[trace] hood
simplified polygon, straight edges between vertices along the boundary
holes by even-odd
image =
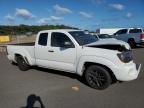
[[[96,42],[84,45],[84,46],[89,47],[101,48],[106,49],[113,50],[117,50],[121,52],[126,50],[130,50],[130,48],[129,44],[123,41],[112,38],[113,39],[104,39],[96,41]]]

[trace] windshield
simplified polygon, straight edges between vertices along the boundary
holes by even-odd
[[[97,41],[97,39],[93,36],[89,34],[87,34],[82,31],[71,31],[73,32],[69,32],[78,43],[80,45],[84,45],[92,43]]]

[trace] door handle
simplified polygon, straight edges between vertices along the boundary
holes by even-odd
[[[54,50],[48,50],[48,52],[54,52]]]

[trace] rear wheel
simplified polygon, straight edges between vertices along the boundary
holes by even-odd
[[[30,67],[25,61],[22,56],[18,56],[17,58],[17,62],[19,69],[23,71],[27,71]]]
[[[88,67],[85,73],[85,77],[86,81],[90,87],[94,88],[95,89],[101,90],[105,89],[110,86],[110,85],[112,81],[111,77],[109,73],[106,69],[101,66],[93,65],[92,65]]]
[[[136,47],[136,43],[135,43],[134,39],[129,39],[128,42],[131,47],[131,48],[135,48]]]

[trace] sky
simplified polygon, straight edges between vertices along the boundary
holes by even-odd
[[[115,28],[136,27],[144,27],[144,0],[0,0],[0,25],[17,25],[21,24],[36,25],[44,25],[48,24],[51,25],[62,24],[74,27],[77,27],[81,29],[95,30],[99,28]]]

